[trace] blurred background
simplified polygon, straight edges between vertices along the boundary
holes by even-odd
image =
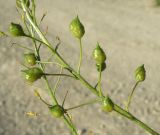
[[[56,36],[60,36],[61,42],[59,49],[65,59],[74,67],[77,67],[79,52],[79,46],[77,40],[73,38],[69,30],[69,25],[72,19],[78,14],[81,21],[84,24],[86,32],[82,42],[83,44],[83,64],[81,68],[82,75],[93,85],[97,82],[98,74],[96,70],[95,64],[91,56],[97,42],[98,41],[107,54],[107,68],[103,73],[102,85],[104,92],[108,92],[114,101],[119,105],[123,106],[135,82],[134,75],[134,70],[140,65],[144,64],[147,72],[147,78],[136,90],[131,107],[131,112],[158,132],[160,132],[160,56],[160,7],[156,6],[156,1],[152,0],[66,0],[36,0],[37,4],[37,16],[39,20],[46,11],[47,15],[41,25],[42,30],[45,30],[47,26],[49,27],[47,36],[50,42],[56,44]],[[50,100],[42,80],[37,81],[34,85],[30,85],[25,82],[20,72],[23,68],[20,64],[23,59],[24,50],[15,46],[11,47],[12,42],[17,42],[28,46],[32,46],[32,42],[25,38],[0,38],[0,125],[0,135],[71,135],[65,124],[61,120],[53,118],[49,113],[47,107],[40,102],[34,95],[34,89],[38,89],[41,95],[50,103]],[[147,135],[148,133],[128,120],[114,113],[105,114],[100,109],[100,104],[95,104],[74,110],[70,112],[80,135]],[[65,104],[66,108],[79,104],[94,98],[94,95],[78,82],[73,80],[62,77],[62,80],[57,93],[57,98],[61,103],[67,90],[69,91],[68,97]],[[15,7],[15,0],[0,0],[0,30],[7,31],[10,22],[22,23]],[[34,111],[41,115],[37,117],[29,117],[24,114],[29,111]],[[54,73],[59,70],[53,65],[49,65],[47,69],[48,73]],[[41,53],[45,59],[49,54],[47,49],[43,48]],[[49,77],[52,87],[55,84],[56,78]]]

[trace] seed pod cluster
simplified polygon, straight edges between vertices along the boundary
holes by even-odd
[[[73,20],[70,24],[70,30],[73,35],[74,36],[79,39],[81,39],[85,33],[85,29],[83,25],[80,21],[78,16],[74,19]]]

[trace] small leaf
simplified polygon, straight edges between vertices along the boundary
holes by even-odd
[[[0,37],[7,36],[7,34],[3,33],[5,32],[0,31]]]
[[[34,90],[34,95],[37,97],[41,97],[38,91],[39,90]]]

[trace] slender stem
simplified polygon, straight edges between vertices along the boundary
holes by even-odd
[[[26,36],[32,39],[35,46],[35,52],[37,55],[40,61],[39,49],[38,51],[36,44],[36,41],[40,42],[42,41],[40,41],[35,38],[34,37],[34,32],[32,30],[33,26],[31,24],[31,30],[30,32],[25,21],[24,19],[25,26],[27,27],[29,34],[30,34],[33,36],[27,35]],[[46,86],[50,96],[51,96],[51,98],[54,104],[58,104],[58,103],[55,97],[49,84],[48,80],[46,76],[42,77],[44,78]],[[44,69],[43,64],[40,64],[40,66],[43,72],[44,72]],[[22,0],[22,7],[25,6],[24,3],[24,1]],[[29,14],[28,12],[28,16],[31,16]],[[31,17],[30,19],[32,20]],[[25,10],[24,11],[25,13]]]
[[[54,87],[53,92],[55,96],[55,94],[57,89],[60,82],[60,80],[61,76],[58,76],[58,78]],[[60,74],[62,74],[63,68],[62,69],[61,67],[59,75]]]
[[[49,58],[48,58],[46,62],[50,62],[50,61],[54,55],[54,54],[53,52]],[[45,69],[47,63],[43,63]],[[60,64],[59,66],[63,67],[64,66]],[[55,64],[57,63],[57,66],[59,64],[57,61]]]
[[[48,106],[53,106],[49,104],[41,97],[41,96],[37,90],[33,91],[35,92],[35,96],[39,98],[42,102]]]
[[[36,13],[36,9],[35,0],[32,0],[32,5],[31,14],[34,22],[37,26]],[[40,59],[39,53],[40,49],[40,45],[38,48],[36,42],[36,41],[40,42],[38,40],[34,39],[33,40],[34,42],[35,52],[38,53],[37,57],[38,55],[38,59]],[[31,26],[32,37],[29,38],[35,37],[35,32],[33,31],[33,27]],[[44,67],[42,64],[40,65]]]
[[[24,0],[22,0],[22,7],[25,12],[26,12],[26,17],[27,15],[28,20],[33,27],[35,31],[36,31],[40,38],[45,44],[52,52],[53,54],[54,52],[55,56],[59,62],[61,62],[64,66],[65,67],[74,75],[78,78],[80,82],[84,85],[92,92],[99,97],[99,92],[90,84],[78,73],[72,68],[70,66],[58,53],[59,52],[55,52],[55,51],[45,37],[38,27],[36,26],[29,15],[29,13],[26,9],[24,2]],[[147,131],[153,135],[160,135],[160,134],[159,134],[155,131],[153,130],[145,124],[137,119],[138,118],[133,117],[130,113],[124,110],[120,107],[118,107],[115,103],[114,107],[115,105],[115,111],[116,111],[120,114],[124,116],[131,119],[130,117],[134,118],[134,120],[133,121],[139,125],[139,126],[143,128]],[[67,121],[67,119],[64,119],[65,122],[69,127],[72,131],[74,131],[72,127]],[[75,135],[78,135],[76,131],[72,133]],[[124,112],[124,115],[123,114]]]
[[[78,134],[75,127],[74,126],[71,121],[70,121],[64,116],[63,115],[63,119],[66,124],[71,131],[73,135],[78,135]],[[50,95],[51,95],[52,99],[54,104],[58,104],[58,103],[54,94],[52,91],[52,90],[49,84],[48,80],[46,76],[42,77],[44,78],[46,85]],[[24,0],[22,0],[22,5],[23,9],[25,9]],[[42,63],[40,63],[41,68],[44,72],[44,68]],[[52,51],[53,54],[54,52],[54,51],[51,46],[47,45]],[[36,52],[40,60],[39,52],[36,48]],[[30,18],[29,14],[28,15]],[[34,0],[33,1],[34,3]]]
[[[43,34],[37,27],[34,23],[30,15],[28,10],[27,9],[25,5],[24,0],[22,0],[22,3],[21,3],[23,10],[26,14],[26,16],[28,20],[37,33],[40,37],[41,40],[42,38],[42,42],[43,40],[46,45],[48,45],[48,44],[47,40]]]
[[[51,76],[63,76],[67,77],[76,78],[74,76],[66,74],[51,74],[45,73],[42,75]]]
[[[99,77],[98,82],[98,86],[99,96],[102,97],[103,95],[101,85],[101,83],[102,71],[101,72],[102,65],[100,65]]]
[[[41,25],[41,24],[43,20],[47,14],[47,12],[45,12],[41,18],[40,21],[39,25]]]
[[[29,35],[25,35],[25,37],[27,37],[39,42],[43,44],[47,44],[42,41],[36,38]]]
[[[76,76],[82,84],[88,88],[89,90],[97,96],[99,97],[99,93],[96,88],[95,88],[87,81],[80,75],[76,72],[73,70],[72,71],[72,72],[75,76],[76,74]]]
[[[61,67],[62,67],[64,66],[56,62],[44,61],[36,61],[37,63],[46,64],[55,64]]]
[[[29,32],[29,34],[31,35],[31,33],[27,25],[26,19],[23,12],[22,14],[18,11],[21,14],[23,22],[28,32]],[[18,9],[17,9],[18,10]]]
[[[79,108],[86,105],[92,104],[99,101],[100,100],[94,100],[87,102],[73,107],[66,109],[66,111],[69,111],[74,109]]]
[[[40,58],[39,53],[39,52],[36,41],[38,41],[34,38],[32,38],[31,37],[34,37],[35,35],[34,30],[33,32],[33,28],[34,27],[30,26],[30,31],[31,35],[30,33],[31,36],[29,36],[30,38],[32,39],[34,46],[35,50],[35,54],[39,57],[37,58],[40,59],[39,56]]]
[[[66,98],[68,94],[68,89],[65,95],[64,99],[62,103],[62,106],[63,108],[66,100]]]
[[[22,16],[23,16],[22,19],[23,17],[23,22],[30,36],[34,37],[34,34],[32,26],[31,26],[28,27],[26,20],[26,18],[24,14],[24,12]],[[34,46],[35,50],[34,50],[36,55],[38,56],[38,53],[40,51],[38,51],[35,39],[32,39]],[[29,28],[30,27],[30,30]],[[40,57],[38,57],[38,58],[39,58]]]
[[[136,88],[139,83],[140,82],[136,82],[136,83],[133,88],[128,98],[127,105],[126,104],[126,109],[129,113],[129,109],[133,95]]]
[[[58,103],[51,88],[49,84],[48,80],[45,75],[44,78],[46,85],[47,89],[49,93],[52,98],[51,98],[54,104],[58,104]]]
[[[27,47],[16,43],[12,43],[12,45],[16,45],[21,48],[26,49],[31,51],[35,51],[32,49]]]
[[[65,116],[63,116],[63,120],[68,127],[71,131],[73,135],[78,135],[78,134],[75,127],[74,126]]]
[[[42,102],[48,106],[53,106],[49,104],[41,97],[39,97],[39,98]]]
[[[155,131],[147,125],[141,121],[139,120],[134,116],[130,113],[126,111],[117,105],[114,105],[114,110],[118,113],[127,118],[134,122],[136,124],[143,128],[145,130],[149,132],[150,134],[155,135],[160,135],[160,134]]]
[[[80,75],[80,69],[82,61],[82,43],[80,38],[79,40],[80,49],[79,60],[78,69],[77,71]]]
[[[36,16],[35,11],[36,9],[35,0],[32,0],[32,16],[35,24],[37,25]]]

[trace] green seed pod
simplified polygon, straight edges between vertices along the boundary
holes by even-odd
[[[39,79],[43,76],[43,72],[40,68],[36,67],[31,68],[26,70],[23,70],[21,71],[25,73],[25,78],[28,82],[32,83]]]
[[[62,107],[59,105],[54,105],[56,106],[49,107],[49,109],[51,113],[54,117],[59,118],[64,115],[65,111],[64,111],[63,107]]]
[[[21,25],[13,23],[11,23],[9,27],[9,31],[11,34],[12,35],[16,37],[19,36],[25,36],[25,34]]]
[[[29,54],[24,54],[24,61],[26,65],[32,66],[36,64],[36,57],[34,53],[27,53]]]
[[[112,101],[109,97],[105,97],[102,102],[102,110],[105,112],[111,112],[114,108],[114,103]]]
[[[22,8],[21,4],[21,0],[16,0],[16,3],[17,7]],[[28,0],[24,0],[26,7],[29,7],[30,5],[30,1]]]
[[[79,39],[81,39],[85,33],[85,29],[83,25],[80,21],[78,17],[78,15],[70,24],[70,30],[73,35],[74,36]]]
[[[99,65],[105,62],[106,58],[105,52],[103,50],[100,46],[98,42],[96,47],[93,51],[93,57],[95,60],[97,62],[95,63]]]
[[[101,63],[103,64],[96,64],[97,70],[98,72],[103,71],[106,69],[106,63]]]
[[[135,77],[137,82],[141,82],[145,80],[146,76],[146,72],[143,64],[142,66],[138,67],[135,71]]]

